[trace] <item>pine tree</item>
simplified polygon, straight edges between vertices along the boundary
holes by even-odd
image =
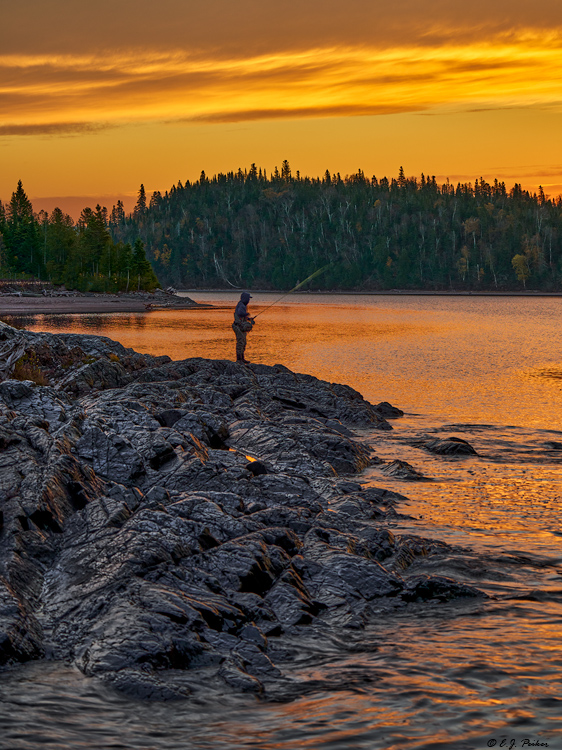
[[[143,184],[141,184],[139,189],[137,201],[133,213],[134,217],[138,220],[146,213],[147,209],[147,202],[145,189]]]
[[[84,209],[78,222],[79,230],[79,251],[81,258],[81,267],[83,272],[94,277],[100,275],[100,262],[107,252],[107,247],[112,240],[107,225],[107,211],[98,204],[95,211],[90,208]]]
[[[47,260],[46,265],[49,278],[56,283],[66,283],[68,279],[67,269],[72,260],[77,248],[77,235],[72,218],[68,215],[63,213],[60,208],[55,208],[51,214],[47,228],[46,247]]]
[[[139,237],[134,243],[133,254],[131,264],[132,275],[137,277],[137,290],[144,289],[152,289],[158,286],[158,281],[150,263],[146,257],[144,244]]]
[[[124,205],[122,201],[118,199],[117,205],[114,205],[111,212],[109,222],[113,226],[117,226],[125,222],[125,214]],[[146,203],[146,196],[145,198],[145,205]]]
[[[2,269],[6,263],[5,252],[6,249],[4,239],[4,234],[6,230],[6,218],[4,206],[1,200],[0,202],[0,269]]]
[[[152,210],[156,208],[160,204],[162,200],[162,196],[160,192],[161,191],[154,191],[152,194],[150,201],[149,208]]]
[[[44,269],[40,252],[40,243],[37,223],[34,217],[32,204],[23,188],[22,181],[19,180],[16,191],[12,195],[8,207],[5,233],[4,237],[7,250],[7,262],[14,270],[39,276]]]

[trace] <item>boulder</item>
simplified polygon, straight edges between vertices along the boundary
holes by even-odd
[[[380,471],[387,476],[402,480],[413,481],[422,481],[428,479],[424,475],[407,462],[402,460],[396,459],[381,467]]]
[[[437,438],[430,440],[415,442],[416,447],[421,447],[430,452],[439,455],[478,455],[475,449],[465,440],[454,436],[443,439]]]

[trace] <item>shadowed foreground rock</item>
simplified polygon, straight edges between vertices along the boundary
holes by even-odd
[[[27,333],[1,326],[3,345],[34,353],[31,364],[49,385],[17,380],[0,382],[0,666],[40,658],[72,660],[85,674],[100,677],[131,696],[153,699],[182,698],[207,685],[271,696],[291,682],[292,660],[309,638],[324,639],[362,628],[374,614],[420,602],[478,595],[477,590],[442,577],[404,576],[413,557],[431,553],[430,544],[395,538],[380,522],[395,513],[393,506],[399,496],[385,490],[366,489],[346,476],[362,471],[373,460],[372,449],[357,439],[352,428],[391,429],[379,411],[350,388],[291,373],[287,368],[192,359],[179,362],[137,354],[103,337]],[[397,415],[387,403],[383,413]]]

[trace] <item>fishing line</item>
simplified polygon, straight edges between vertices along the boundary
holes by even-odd
[[[265,309],[260,311],[254,316],[254,320],[260,315],[268,310],[284,298],[292,293],[317,276],[324,272],[328,268],[333,264],[330,263],[325,266],[319,269],[305,279],[288,292],[284,294]]]

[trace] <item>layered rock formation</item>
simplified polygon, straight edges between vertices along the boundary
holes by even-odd
[[[431,541],[395,538],[385,524],[401,497],[389,491],[363,487],[351,478],[375,460],[372,448],[356,437],[353,428],[392,429],[386,419],[400,414],[388,404],[373,407],[351,388],[293,373],[285,368],[196,359],[177,362],[138,354],[102,337],[22,332],[0,324],[0,343],[7,352],[17,347],[32,380],[7,379],[0,383],[0,666],[41,658],[71,660],[86,674],[104,679],[131,696],[156,699],[182,698],[209,684],[268,696],[290,681],[292,661],[310,637],[323,639],[362,628],[376,612],[410,606],[410,602],[478,595],[478,591],[445,578],[407,575],[412,558],[433,553]]]

